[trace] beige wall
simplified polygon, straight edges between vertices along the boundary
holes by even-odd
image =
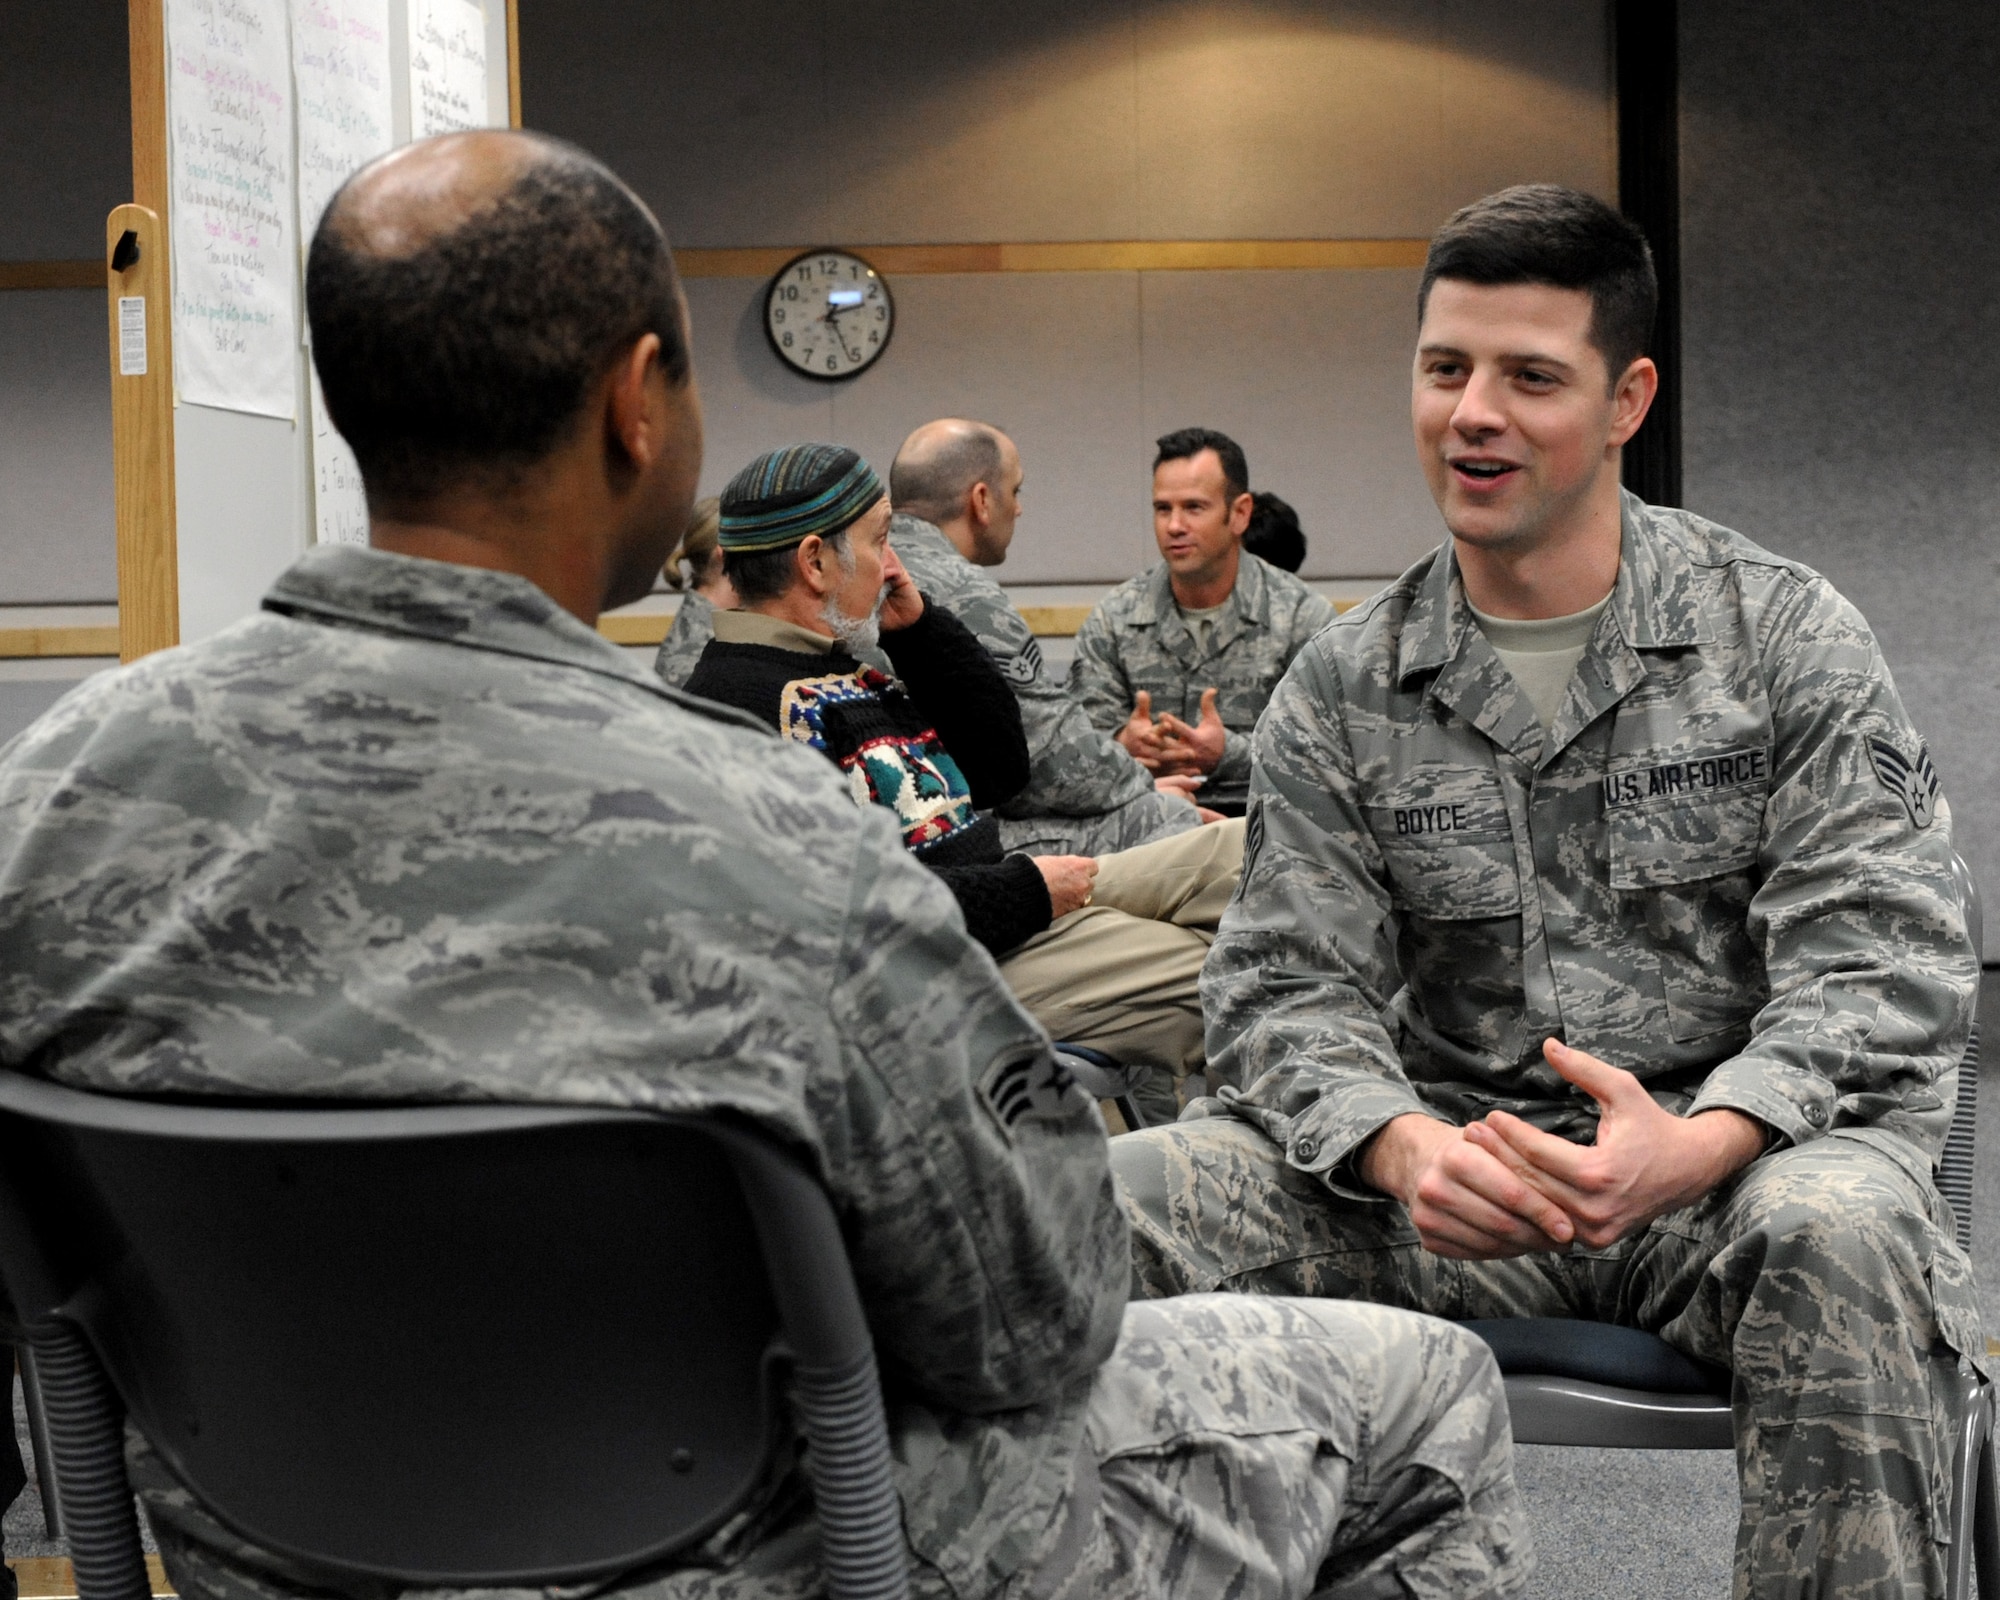
[[[1509,182],[1548,178],[1612,195],[1616,167],[1604,8],[1584,1],[1156,5],[1137,0],[742,1],[725,7],[520,0],[525,121],[575,139],[611,162],[653,204],[679,247],[1068,240],[1423,237],[1457,205]],[[756,324],[757,279],[694,279],[688,287],[710,424],[708,489],[762,448],[812,435],[852,444],[882,466],[912,425],[944,411],[987,416],[1016,434],[1028,465],[1030,512],[1005,575],[1012,582],[1084,582],[1125,577],[1151,553],[1145,497],[1152,438],[1192,422],[1230,430],[1247,449],[1254,481],[1295,502],[1313,543],[1308,572],[1327,577],[1393,573],[1436,541],[1436,524],[1406,437],[1406,369],[1416,273],[1404,270],[896,275],[899,324],[891,349],[867,376],[831,389],[781,371]]]

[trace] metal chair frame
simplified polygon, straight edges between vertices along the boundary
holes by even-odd
[[[1131,1090],[1144,1080],[1147,1070],[1144,1066],[1121,1063],[1102,1051],[1072,1042],[1062,1041],[1054,1044],[1053,1049],[1058,1063],[1074,1077],[1092,1099],[1100,1102],[1109,1101],[1116,1107],[1128,1131],[1148,1126],[1146,1120],[1133,1101]]]

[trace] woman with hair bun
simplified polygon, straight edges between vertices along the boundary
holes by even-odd
[[[653,670],[671,687],[683,687],[712,636],[714,611],[736,609],[738,599],[724,571],[718,539],[720,501],[712,495],[695,503],[686,534],[664,564],[663,576],[669,587],[683,593],[679,611],[656,657]]]

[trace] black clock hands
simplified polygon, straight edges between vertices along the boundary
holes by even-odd
[[[838,316],[857,307],[845,305],[831,305],[820,320],[826,323],[830,332],[849,361],[858,361],[860,357],[859,352],[850,347],[837,320]]]

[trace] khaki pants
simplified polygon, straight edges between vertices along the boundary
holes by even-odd
[[[1244,822],[1238,818],[1197,828],[1150,844],[1100,857],[1092,904],[1059,919],[1000,962],[1000,971],[1015,995],[1055,1039],[1089,1045],[1125,1062],[1145,1064],[1170,1080],[1201,1070],[1205,1059],[1198,978],[1220,915],[1234,895],[1243,860]]]

